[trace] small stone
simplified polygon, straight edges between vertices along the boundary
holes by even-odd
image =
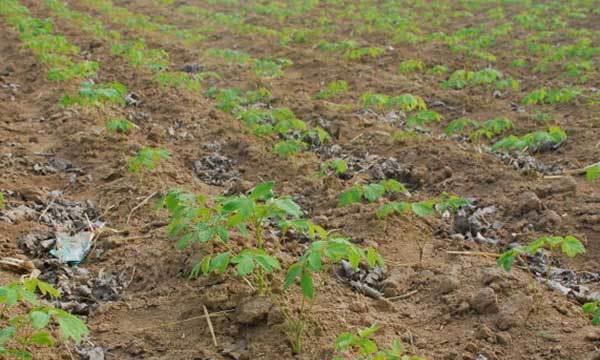
[[[537,195],[530,191],[525,191],[519,195],[517,202],[518,204],[517,209],[517,213],[514,215],[521,215],[529,213],[531,211],[538,211],[541,207],[541,202]]]
[[[437,289],[438,294],[444,295],[450,293],[458,288],[459,284],[458,280],[454,277],[449,276],[445,275],[443,275],[438,278],[438,282]]]
[[[373,307],[377,310],[383,312],[394,312],[395,308],[394,303],[393,303],[389,300],[382,298],[374,301]]]
[[[476,339],[485,340],[493,343],[496,338],[492,330],[484,324],[483,324],[478,327],[478,328],[475,334]]]
[[[559,226],[562,221],[560,215],[553,210],[546,210],[540,217],[535,226],[539,230],[544,230],[548,229],[549,230],[553,228]]]
[[[365,303],[358,301],[354,301],[349,305],[349,309],[354,312],[359,313],[364,313],[368,312],[368,307]]]
[[[600,341],[600,330],[596,330],[596,329],[585,334],[584,338],[588,341],[595,342]]]
[[[499,332],[497,333],[496,334],[496,340],[498,344],[503,345],[510,345],[512,342],[512,336],[507,332]]]
[[[272,306],[268,314],[267,320],[267,324],[270,326],[283,323],[285,319],[284,315],[280,308],[276,306]]]
[[[410,268],[399,268],[391,271],[389,276],[381,283],[384,295],[388,297],[398,296],[406,292],[409,287],[410,283],[410,278],[416,273]]]
[[[473,296],[470,300],[470,305],[477,313],[482,314],[489,314],[498,312],[499,308],[498,307],[497,298],[494,290],[489,287],[485,287]]]
[[[270,310],[272,306],[271,302],[268,298],[264,297],[254,297],[244,302],[238,307],[238,311],[236,319],[239,323],[248,325],[255,324],[266,319]]]
[[[499,314],[496,320],[496,327],[500,330],[504,331],[516,326],[520,326],[524,324],[530,312],[533,301],[532,298],[520,293],[518,293],[511,296],[502,306]]]

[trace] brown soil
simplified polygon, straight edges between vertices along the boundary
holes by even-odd
[[[595,331],[576,300],[540,286],[531,288],[532,278],[518,268],[508,275],[497,269],[493,257],[450,254],[446,251],[499,252],[512,240],[524,242],[543,234],[573,234],[585,242],[588,252],[577,260],[562,260],[563,267],[579,271],[597,271],[600,254],[600,196],[597,184],[588,184],[581,175],[548,179],[538,174],[524,176],[492,154],[481,152],[476,146],[439,136],[443,126],[436,127],[432,134],[398,144],[392,140],[393,127],[357,111],[341,111],[329,102],[314,100],[313,95],[331,80],[347,79],[351,91],[334,102],[354,105],[366,90],[389,94],[414,93],[429,101],[442,100],[448,107],[436,108],[447,120],[466,115],[478,120],[506,116],[518,123],[518,134],[538,129],[540,124],[514,111],[511,106],[527,91],[553,80],[513,72],[523,82],[523,92],[495,98],[480,89],[457,91],[440,89],[439,78],[429,76],[404,77],[396,72],[396,65],[405,58],[421,58],[430,65],[442,62],[451,69],[462,68],[464,59],[443,47],[394,49],[379,59],[360,62],[324,55],[310,44],[280,46],[272,39],[236,34],[221,28],[197,48],[144,34],[148,45],[168,49],[174,69],[195,61],[222,75],[216,87],[268,87],[276,97],[273,105],[290,107],[298,117],[315,124],[321,118],[330,121],[329,130],[347,153],[396,158],[417,179],[413,197],[420,200],[434,197],[445,191],[477,199],[481,205],[496,205],[501,224],[499,246],[450,239],[450,224],[443,219],[390,218],[383,223],[374,218],[375,204],[336,208],[337,195],[365,175],[345,180],[317,178],[320,161],[318,154],[309,151],[291,159],[281,159],[270,151],[270,144],[247,133],[235,118],[216,109],[214,102],[202,96],[156,87],[149,74],[132,68],[110,52],[109,44],[98,41],[66,21],[55,19],[56,28],[84,50],[84,56],[101,63],[100,81],[121,81],[143,100],[137,107],[69,110],[56,105],[61,95],[79,85],[47,82],[44,68],[31,53],[19,46],[18,36],[6,23],[0,22],[0,162],[2,169],[0,188],[7,195],[8,208],[46,199],[51,190],[62,190],[67,199],[93,202],[101,211],[103,221],[118,233],[105,231],[82,266],[95,273],[106,271],[125,274],[129,281],[118,300],[104,303],[86,319],[92,330],[91,342],[106,349],[106,359],[331,359],[336,334],[377,323],[384,326],[376,337],[382,344],[401,337],[409,352],[431,359],[475,359],[480,353],[488,359],[596,359],[599,342],[586,336]],[[277,193],[298,196],[309,217],[319,224],[368,245],[375,245],[388,262],[388,273],[398,278],[399,292],[413,295],[391,301],[375,300],[355,292],[327,272],[318,278],[318,295],[311,309],[303,354],[292,356],[284,324],[263,321],[244,326],[236,321],[236,309],[254,296],[244,282],[234,278],[188,280],[186,275],[199,256],[191,250],[178,251],[164,230],[168,215],[153,209],[153,200],[133,213],[127,224],[130,211],[152,193],[176,187],[211,196],[222,194],[229,186],[209,186],[194,175],[193,162],[211,152],[202,144],[221,143],[222,153],[235,161],[241,180],[235,185],[245,190],[262,180],[275,180]],[[564,169],[577,169],[600,159],[598,105],[574,104],[554,107],[555,121],[570,135],[567,143],[556,151],[535,155],[545,164],[560,164]],[[201,54],[207,47],[243,49],[255,57],[289,57],[294,63],[281,79],[264,81],[246,69],[222,64]],[[127,159],[145,144],[168,149],[173,157],[143,182],[127,172]],[[2,256],[24,256],[16,244],[19,237],[45,227],[33,218],[12,224],[0,221],[0,247]],[[193,18],[173,12],[167,14],[151,0],[114,1],[136,13],[165,16],[166,21],[182,28],[197,26]],[[119,113],[135,120],[140,129],[125,139],[117,139],[104,131],[104,120]],[[86,173],[75,178],[64,172],[40,175],[32,167],[54,157],[65,159]],[[471,300],[492,287],[499,311],[477,311]],[[288,264],[300,253],[303,245],[290,242],[279,256]],[[523,212],[525,190],[538,194],[542,207]],[[213,346],[202,306],[216,314],[212,320],[219,347]],[[524,321],[501,332],[498,326],[512,311]],[[37,0],[23,1],[38,18],[51,15]],[[108,26],[130,38],[141,37],[99,16]],[[266,17],[256,16],[252,22],[276,28],[282,25]],[[383,36],[372,34],[361,37],[364,42],[387,45]],[[0,269],[0,281],[16,280],[19,275]],[[240,357],[226,350],[241,341],[245,344]],[[510,59],[499,58],[496,68],[509,72]],[[327,37],[343,41],[346,24]],[[71,8],[95,14],[77,1],[70,1]],[[423,261],[419,264],[418,240],[426,244]],[[510,52],[509,43],[499,43],[494,53]],[[286,300],[293,309],[301,298],[294,295]],[[204,1],[178,1],[208,7]],[[550,211],[558,215],[557,221],[547,221]]]

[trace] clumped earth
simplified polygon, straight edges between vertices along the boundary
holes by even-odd
[[[503,5],[441,1],[437,6],[413,3],[399,10],[395,1],[289,1],[234,1],[74,0],[65,3],[69,10],[92,16],[102,27],[86,26],[52,7],[53,1],[20,0],[34,18],[53,20],[53,30],[78,47],[77,60],[97,61],[100,69],[93,74],[65,81],[48,80],[48,67],[20,39],[18,29],[1,18],[0,29],[0,190],[4,199],[0,214],[0,259],[20,259],[26,268],[0,267],[2,285],[33,271],[63,293],[54,305],[83,317],[92,331],[90,337],[77,346],[62,344],[35,359],[333,359],[336,334],[378,324],[383,328],[374,335],[380,345],[400,338],[408,352],[429,359],[584,359],[600,359],[600,331],[581,310],[581,303],[600,299],[600,196],[598,180],[586,180],[585,167],[600,161],[599,116],[600,11],[581,2],[548,1],[536,7],[514,2]],[[386,260],[386,267],[353,269],[346,260],[317,275],[317,295],[308,312],[302,353],[291,352],[287,311],[297,311],[302,296],[291,295],[280,300],[259,296],[246,282],[230,273],[188,278],[201,256],[197,248],[179,250],[167,233],[168,215],[154,205],[169,189],[182,189],[211,199],[224,195],[243,194],[263,181],[274,181],[277,194],[288,195],[302,207],[303,215],[331,233],[343,235],[359,246],[374,247]],[[269,90],[272,98],[239,106],[262,111],[287,108],[312,128],[320,127],[331,135],[328,142],[296,129],[289,134],[262,134],[225,107],[217,89]],[[506,250],[550,234],[575,236],[585,244],[587,252],[573,259],[544,253],[521,258],[510,273],[496,266],[496,255]],[[408,214],[378,219],[374,212],[388,200],[422,201],[446,192],[471,200],[456,212],[421,218]],[[85,79],[97,83],[120,82],[127,86],[122,102],[113,104],[60,106],[62,95],[76,93]],[[547,130],[550,125],[564,129],[568,139],[539,151],[491,151],[492,145],[503,137]],[[411,127],[413,110],[365,105],[364,93],[396,96],[407,93],[420,96],[442,118]],[[410,197],[403,193],[343,207],[338,206],[338,196],[353,185],[377,182],[392,178],[404,184]],[[311,240],[301,234],[280,231],[273,222],[264,233],[283,264],[293,263],[308,247]],[[512,129],[473,140],[468,133],[450,137],[445,126],[462,116],[481,122],[497,118],[511,119]],[[491,81],[452,89],[444,84],[455,70],[479,71],[492,68],[521,83],[519,88],[505,88]],[[81,261],[63,263],[53,254],[59,237],[87,236],[92,242]],[[139,65],[115,51],[115,43],[138,39],[153,50],[159,64]],[[577,88],[580,94],[570,102],[523,104],[523,97],[539,88]],[[131,173],[131,160],[145,147],[164,149],[170,154],[149,171]],[[199,82],[201,89],[156,79],[165,68]],[[305,139],[299,152],[286,157],[273,151],[276,141]],[[133,125],[126,133],[107,130],[107,119],[125,119]],[[320,95],[332,81],[345,80],[348,88],[328,98]],[[321,165],[337,158],[345,161],[348,170],[338,173]],[[374,55],[353,57],[352,50],[377,48]],[[560,60],[550,57],[560,45],[569,46]],[[259,68],[257,59],[270,59],[270,69]],[[213,49],[231,50],[228,56],[214,56]],[[281,285],[283,272],[272,275],[274,285]],[[421,61],[410,71],[405,60]],[[500,32],[504,23],[512,24],[510,33]],[[126,20],[137,14],[142,26]],[[444,42],[442,31],[458,40]],[[114,34],[102,37],[100,27]],[[205,309],[210,315],[212,331],[207,323]],[[333,53],[323,49],[338,43]]]

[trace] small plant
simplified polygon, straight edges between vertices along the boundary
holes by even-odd
[[[510,78],[505,78],[501,72],[492,68],[488,68],[482,70],[473,72],[464,70],[458,70],[451,74],[447,80],[443,82],[442,87],[450,89],[462,89],[468,87],[487,85],[495,85],[496,88],[501,89],[519,89],[519,82]]]
[[[348,190],[341,193],[338,200],[338,206],[346,206],[351,204],[360,202],[363,198],[369,202],[373,202],[383,197],[387,192],[388,194],[395,193],[407,193],[408,191],[403,184],[393,179],[382,180],[380,183],[375,183],[363,185],[355,185]]]
[[[348,171],[348,165],[346,161],[342,159],[331,159],[321,164],[320,172],[323,174],[327,174],[329,171],[333,171],[336,176],[340,177],[345,175]]]
[[[559,127],[553,126],[546,131],[537,131],[519,137],[511,135],[496,142],[492,147],[492,151],[511,151],[515,150],[522,151],[529,150],[532,152],[537,152],[549,149],[555,149],[564,143],[567,138],[565,131]]]
[[[442,215],[449,213],[453,214],[463,207],[469,205],[472,201],[455,195],[451,195],[444,192],[436,199],[430,199],[418,202],[396,202],[398,201],[389,202],[379,207],[376,212],[377,218],[384,219],[392,215],[402,215],[408,213],[412,213],[418,217],[422,218],[432,216],[437,212]],[[416,246],[419,252],[419,262],[423,261],[425,246],[427,241],[425,237],[415,237]]]
[[[122,118],[112,119],[107,121],[106,126],[107,131],[111,133],[128,134],[134,129],[139,128],[134,123],[126,119]]]
[[[586,180],[589,182],[594,182],[600,178],[600,163],[596,163],[585,168],[585,172]]]
[[[439,122],[442,120],[442,116],[438,113],[434,111],[430,110],[422,110],[418,112],[409,116],[406,121],[406,125],[409,127],[424,127],[424,126],[434,122]]]
[[[308,146],[300,140],[292,139],[288,139],[290,140],[285,140],[277,142],[273,147],[273,151],[278,155],[283,158],[287,158],[304,150]]]
[[[445,74],[449,71],[447,67],[443,65],[436,65],[427,70],[427,74],[437,76]]]
[[[481,126],[480,122],[467,118],[462,117],[457,119],[452,120],[446,127],[445,132],[448,136],[454,135],[458,133],[463,133],[470,129],[476,129]]]
[[[189,74],[184,72],[176,71],[178,72],[168,71],[158,71],[154,77],[154,79],[161,87],[166,88],[177,88],[184,89],[191,92],[200,92],[202,87],[201,83],[200,74]]]
[[[348,91],[348,83],[343,80],[338,80],[331,82],[315,96],[318,99],[329,99],[337,97],[344,94]]]
[[[424,63],[420,60],[410,59],[408,60],[402,61],[398,67],[398,71],[402,74],[407,74],[424,71],[425,67]]]
[[[488,120],[482,124],[480,128],[473,132],[469,134],[470,139],[477,141],[483,138],[491,139],[496,136],[501,134],[513,128],[514,126],[511,120],[504,118],[498,118],[494,119]]]
[[[162,160],[170,159],[170,153],[166,150],[158,148],[148,147],[143,147],[136,155],[129,160],[129,171],[133,173],[139,173],[144,170],[149,172],[155,170],[158,166]]]
[[[4,195],[1,191],[0,194],[0,210],[4,209],[5,205],[5,200]]]
[[[0,314],[9,316],[7,310],[12,314],[17,313],[8,319],[4,316],[0,317],[0,355],[18,359],[34,359],[36,349],[44,347],[54,347],[57,341],[53,336],[51,330],[56,323],[60,332],[60,338],[64,341],[72,341],[79,345],[83,337],[89,335],[89,330],[83,321],[77,317],[63,310],[50,306],[39,300],[36,291],[51,298],[60,298],[60,292],[49,284],[37,279],[33,278],[18,282],[14,282],[4,286],[0,286],[0,303],[2,307]],[[24,314],[18,312],[21,306],[28,308],[28,313]]]
[[[574,257],[579,254],[585,253],[585,247],[578,239],[573,236],[543,236],[524,246],[517,246],[501,254],[497,259],[497,265],[507,271],[511,270],[516,260],[524,255],[532,256],[536,254],[539,250],[546,249],[553,253],[559,251],[568,257]]]
[[[362,48],[356,48],[347,50],[344,55],[347,59],[352,60],[361,60],[365,58],[375,58],[379,57],[384,54],[385,50],[379,47],[364,47]]]
[[[78,93],[74,95],[64,95],[60,100],[60,104],[63,106],[79,105],[84,106],[101,106],[110,103],[123,106],[125,105],[125,98],[127,94],[127,87],[120,83],[114,82],[110,83],[96,84],[92,82],[84,82],[81,87]]]
[[[283,74],[283,69],[293,64],[291,60],[287,59],[267,59],[259,59],[254,62],[254,71],[257,76],[268,78],[280,78]]]
[[[361,360],[423,360],[422,357],[406,355],[405,350],[400,340],[394,339],[389,347],[383,350],[379,350],[377,343],[372,339],[373,335],[381,328],[376,324],[367,328],[359,330],[355,333],[345,332],[338,335],[335,342],[335,348],[338,353],[342,353],[349,356],[350,359]],[[349,357],[342,355],[337,355],[332,360],[343,360]]]
[[[171,218],[167,231],[170,236],[178,238],[177,247],[182,249],[197,243],[204,244],[212,243],[213,245],[228,248],[224,253],[214,249],[203,257],[192,269],[191,276],[207,275],[211,273],[224,273],[230,265],[235,265],[238,276],[255,279],[261,294],[266,292],[270,288],[264,275],[280,269],[279,261],[265,251],[264,229],[272,223],[282,228],[306,231],[313,239],[318,236],[327,236],[324,230],[308,221],[300,219],[302,212],[299,206],[289,197],[275,197],[273,190],[274,182],[266,182],[257,185],[246,195],[216,198],[214,205],[209,205],[204,197],[173,190],[165,196],[160,205],[169,211]],[[247,238],[250,228],[253,232],[255,244],[236,253],[234,248],[227,244],[232,232],[236,232]]]
[[[600,301],[593,301],[595,302],[590,302],[586,303],[582,306],[583,312],[586,314],[591,314],[592,316],[592,324],[598,326],[596,325],[600,325]]]
[[[296,316],[287,315],[287,319],[290,331],[289,335],[292,345],[292,349],[294,353],[300,353],[302,348],[302,338],[306,325],[305,312],[306,300],[311,301],[316,297],[313,274],[322,271],[327,262],[336,263],[347,259],[353,269],[357,269],[362,262],[366,262],[367,265],[372,268],[376,266],[384,267],[384,259],[372,248],[364,250],[353,244],[348,239],[331,237],[327,240],[323,240],[312,242],[307,250],[297,262],[289,266],[285,278],[284,285],[284,289],[288,289],[298,281],[303,296],[298,315]]]
[[[362,107],[366,109],[385,110],[395,109],[405,111],[426,110],[427,108],[425,101],[421,97],[410,94],[404,94],[392,97],[384,94],[379,94],[368,92],[361,95],[360,102]]]
[[[580,93],[579,89],[572,88],[566,88],[554,89],[543,88],[532,91],[523,98],[522,103],[525,105],[550,104],[560,104],[569,103],[573,101]]]

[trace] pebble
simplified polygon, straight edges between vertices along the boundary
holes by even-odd
[[[497,313],[499,309],[496,295],[494,290],[489,287],[485,287],[480,290],[474,295],[472,297],[469,302],[471,306],[477,313],[482,314],[486,314]]]

